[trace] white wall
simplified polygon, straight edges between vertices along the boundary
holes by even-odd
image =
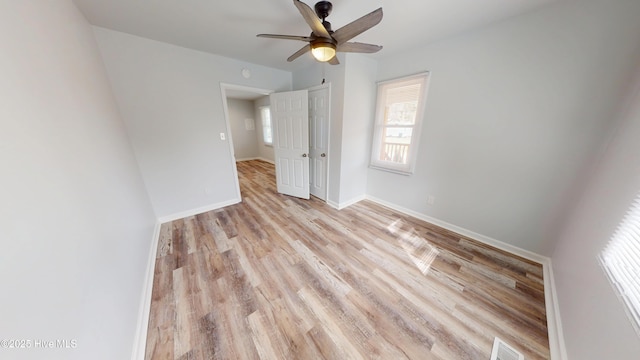
[[[273,146],[264,144],[263,137],[262,121],[261,116],[260,107],[270,105],[270,96],[264,96],[254,101],[254,117],[256,120],[256,132],[258,152],[258,157],[265,160],[275,163],[275,158],[273,148]]]
[[[633,0],[586,0],[582,1],[563,1],[532,12],[436,43],[410,53],[390,55],[379,62],[378,81],[431,70],[430,86],[415,175],[404,176],[373,169],[369,170],[367,194],[521,248],[547,256],[551,255],[563,217],[575,196],[574,192],[589,161],[595,154],[610,127],[609,121],[634,66],[638,62],[637,52],[640,35],[640,2]],[[427,194],[436,197],[434,206],[426,205]]]
[[[254,109],[254,102],[251,100],[234,99],[228,98],[227,101],[229,120],[233,137],[233,145],[236,160],[248,159],[255,158],[259,156],[257,137],[257,128],[260,123],[258,118],[256,120]],[[247,129],[245,122],[249,118],[253,123],[253,129]]]
[[[219,134],[228,132],[223,110],[220,83],[231,84],[278,91],[291,90],[291,73],[175,46],[101,28],[93,28],[116,96],[124,118],[144,180],[157,216],[163,218],[197,209],[205,209],[239,200],[234,172],[235,167],[228,141],[221,140]],[[251,79],[243,78],[240,71],[244,68],[251,69]]]
[[[619,118],[610,118],[611,123],[622,123],[599,163],[594,168],[594,172],[561,237],[553,257],[555,276],[566,343],[570,359],[638,359],[640,352],[640,340],[624,313],[622,304],[617,298],[602,269],[597,261],[597,257],[603,249],[631,205],[632,201],[640,191],[640,143],[637,138],[640,133],[640,68],[638,68],[635,87],[629,94],[629,101],[620,113]]]
[[[0,292],[0,339],[24,339],[32,341],[30,349],[0,349],[0,359],[125,359],[130,357],[136,328],[143,283],[155,220],[124,126],[117,109],[91,28],[71,1],[20,0],[0,2],[0,97],[2,101],[0,108],[0,227],[2,288]],[[36,349],[34,340],[78,340],[76,349]]]
[[[375,115],[377,62],[359,54],[345,54],[344,106],[342,120],[342,153],[340,167],[340,189],[339,204],[348,204],[361,199],[365,196],[367,188],[367,179],[372,135]]]

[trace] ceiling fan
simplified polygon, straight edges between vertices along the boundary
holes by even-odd
[[[381,20],[383,15],[381,7],[376,10],[346,25],[335,31],[331,30],[331,25],[326,19],[331,12],[332,8],[331,2],[327,1],[320,1],[315,4],[315,12],[306,4],[298,0],[293,0],[293,2],[307,23],[312,28],[312,33],[308,36],[279,35],[269,34],[258,34],[257,37],[305,41],[309,43],[289,57],[286,61],[290,62],[311,50],[314,59],[323,62],[328,62],[333,65],[339,64],[338,58],[334,55],[338,52],[375,53],[382,49],[382,46],[356,42],[347,42],[351,39],[378,24]]]

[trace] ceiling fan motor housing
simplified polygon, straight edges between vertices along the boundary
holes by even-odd
[[[314,8],[316,13],[319,18],[323,20],[327,17],[328,17],[332,10],[332,3],[328,1],[320,1],[315,4]]]
[[[331,47],[335,49],[337,47],[337,43],[334,39],[330,38],[317,38],[313,40],[310,43],[312,47],[319,47],[324,46]]]

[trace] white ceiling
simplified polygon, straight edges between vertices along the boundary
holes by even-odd
[[[256,34],[265,33],[309,36],[310,30],[291,0],[161,0],[147,1],[125,0],[74,0],[91,24],[143,37],[280,69],[292,71],[313,61],[309,56],[304,56],[291,63],[286,62],[287,57],[302,47],[305,43],[297,41],[257,38]],[[328,18],[335,30],[379,7],[383,7],[384,17],[379,25],[356,37],[353,41],[371,43],[384,46],[383,50],[371,56],[378,58],[405,51],[420,45],[531,10],[539,6],[560,0],[333,0],[333,12]],[[313,7],[315,0],[306,0],[307,5]]]

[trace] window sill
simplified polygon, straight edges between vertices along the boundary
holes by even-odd
[[[405,176],[411,176],[413,173],[413,171],[409,171],[396,169],[385,167],[383,166],[370,164],[369,167],[371,169],[379,170]]]

